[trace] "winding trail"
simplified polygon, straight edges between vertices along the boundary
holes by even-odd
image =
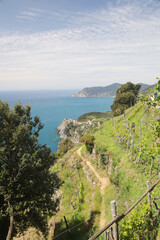
[[[95,168],[88,159],[87,157],[82,157],[81,151],[82,149],[82,147],[77,150],[77,154],[80,156],[83,161],[90,169],[94,174],[99,181],[100,183],[100,191],[102,199],[101,208],[100,216],[100,220],[99,227],[100,229],[104,227],[106,223],[105,208],[104,196],[106,187],[110,184],[110,180],[108,176],[104,177],[101,177],[98,172],[97,172]]]

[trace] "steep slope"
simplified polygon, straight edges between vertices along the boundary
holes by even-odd
[[[110,185],[110,180],[108,176],[106,175],[105,177],[101,177],[93,165],[87,157],[83,157],[81,153],[82,147],[77,150],[78,155],[80,156],[84,163],[84,164],[88,165],[90,169],[96,177],[100,183],[100,191],[102,199],[101,205],[100,218],[99,223],[99,227],[100,229],[104,227],[106,223],[106,215],[104,210],[105,208],[104,198],[106,187]]]
[[[160,158],[157,149],[159,145],[159,139],[158,135],[155,135],[155,127],[159,120],[160,109],[158,108],[149,107],[143,103],[139,103],[127,110],[124,115],[122,115],[104,123],[102,128],[95,134],[97,148],[106,148],[109,153],[112,157],[112,169],[110,179],[112,184],[116,186],[117,191],[115,200],[117,201],[118,207],[118,213],[121,213],[125,211],[135,203],[146,190],[147,188],[146,182],[149,181],[151,185],[157,181],[160,168]],[[125,221],[120,222],[121,235],[123,235],[120,239],[137,239],[139,234],[145,235],[143,232],[145,228],[146,234],[150,235],[150,238],[139,238],[142,239],[156,239],[158,229],[156,224],[154,228],[145,225],[144,217],[142,217],[144,213],[144,208],[148,207],[147,199],[145,199],[139,208],[138,213],[134,212],[133,218],[135,216],[134,222],[138,221],[138,217],[141,218],[144,223],[138,233],[132,224],[129,228],[132,230],[127,230],[126,237],[124,238],[123,231],[125,227]],[[152,192],[152,199],[155,198],[158,206],[160,206],[159,194],[160,186],[159,185],[153,194]],[[110,204],[107,199],[110,193],[106,190],[106,204]],[[157,219],[155,206],[153,205],[154,218]],[[137,234],[137,238],[134,238],[136,233]],[[149,217],[148,219],[149,223],[151,220]],[[159,238],[160,236],[160,228],[159,230]],[[127,220],[128,218],[125,219],[127,225]]]
[[[152,158],[155,144],[159,142],[158,137],[155,142],[154,124],[159,118],[160,108],[149,107],[145,104],[140,102],[133,107],[126,110],[124,115],[105,121],[101,127],[94,133],[95,141],[95,146],[91,156],[82,145],[78,145],[64,156],[65,157],[57,162],[60,176],[64,182],[62,189],[62,196],[61,209],[54,219],[55,223],[55,236],[65,230],[65,225],[63,217],[65,215],[70,226],[74,228],[70,234],[75,239],[79,240],[86,239],[102,227],[111,220],[111,216],[110,201],[116,200],[118,207],[118,214],[123,212],[135,203],[146,190],[146,183],[149,179],[152,185],[157,180],[160,167],[159,160],[159,154],[155,152],[154,162]],[[126,233],[122,230],[127,227],[124,221],[120,222],[120,229],[121,239],[135,239],[130,236],[143,233],[143,227],[139,228],[138,232],[131,223],[132,221],[126,218],[127,224],[130,224],[130,229],[126,236],[129,238],[123,238]],[[140,221],[144,222],[144,216],[148,211],[147,197],[142,203],[138,213],[135,212],[134,221]],[[144,224],[145,234],[150,234],[153,240],[157,233],[157,225],[148,229],[148,225]],[[90,223],[87,225],[82,224],[79,233],[76,223],[80,225],[82,221]],[[153,193],[152,198],[159,199],[158,193],[160,189]],[[153,205],[153,216],[156,220],[156,210]],[[64,236],[62,239],[69,240],[70,236]],[[160,199],[155,202],[160,206]],[[78,197],[80,192],[81,198]]]
[[[86,240],[112,219],[111,215],[110,202],[116,200],[118,208],[118,214],[124,212],[136,202],[147,189],[146,182],[150,181],[151,186],[157,181],[160,168],[160,108],[148,105],[144,102],[139,102],[134,106],[126,110],[123,115],[105,120],[103,118],[103,123],[97,130],[93,129],[90,133],[94,135],[95,141],[93,152],[90,155],[82,143],[77,144],[61,158],[57,159],[57,163],[51,170],[52,173],[57,172],[63,183],[60,190],[57,195],[60,201],[59,210],[49,221],[50,234],[48,240],[54,239],[53,236],[57,239],[66,240],[72,239],[81,240]],[[146,197],[136,210],[123,220],[119,224],[120,239],[127,240],[132,240],[139,239],[146,240],[153,239],[160,240],[160,229],[159,225],[160,221],[159,217],[157,213],[160,208],[160,185],[151,193],[152,203],[152,214],[151,216]],[[83,115],[81,120],[89,120],[89,115],[93,120],[93,114]],[[30,235],[25,235],[25,238],[30,237]],[[104,239],[103,235],[98,239]],[[16,240],[24,238],[22,236]],[[98,117],[102,117],[100,113]],[[36,238],[31,237],[32,240]],[[68,227],[66,226],[67,221]]]

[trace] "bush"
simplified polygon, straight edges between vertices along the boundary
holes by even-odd
[[[157,235],[158,233],[157,229],[158,225],[158,220],[157,216],[152,216],[152,218],[151,218],[148,204],[141,204],[135,208],[129,216],[123,219],[120,223],[121,224],[120,229],[120,239],[126,240],[130,239],[131,240],[141,239],[142,240],[157,239]]]
[[[58,143],[58,149],[57,154],[58,156],[62,156],[70,150],[74,145],[72,141],[71,142],[70,138],[66,138],[62,140]]]
[[[94,136],[90,135],[91,134],[88,134],[84,135],[84,136],[80,138],[80,142],[85,143],[86,148],[89,153],[91,154],[94,147],[94,140],[95,140]]]

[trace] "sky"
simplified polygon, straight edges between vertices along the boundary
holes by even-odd
[[[85,87],[104,86],[117,82],[122,84],[128,82],[154,84],[156,81],[156,77],[160,77],[160,0],[0,0],[0,90],[29,90],[52,89],[81,89]]]

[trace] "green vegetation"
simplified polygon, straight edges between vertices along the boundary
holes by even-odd
[[[78,117],[77,121],[81,122],[85,122],[89,120],[97,119],[99,121],[105,121],[111,118],[112,116],[112,112],[88,112],[90,113],[86,113],[82,115],[79,117]]]
[[[66,153],[71,149],[72,149],[74,145],[72,141],[68,138],[66,138],[62,140],[58,143],[58,150],[56,154],[57,157],[61,157],[62,156]]]
[[[138,239],[144,240],[149,239],[156,239],[158,231],[157,226],[158,228],[158,222],[159,220],[157,216],[152,216],[151,217],[149,208],[148,203],[144,203],[146,204],[141,204],[139,205],[134,209],[129,217],[130,218],[124,218],[121,223],[120,232],[120,239],[126,240],[131,239],[135,240]]]
[[[79,234],[77,231],[76,239],[86,239],[99,230],[99,223],[101,218],[102,204],[102,199],[104,202],[104,208],[106,215],[106,223],[112,219],[110,207],[110,201],[116,200],[118,207],[118,214],[124,212],[136,202],[147,189],[146,183],[149,179],[152,185],[157,180],[160,167],[159,158],[160,127],[159,122],[159,108],[153,107],[157,105],[160,99],[156,98],[151,104],[146,97],[147,102],[138,102],[133,106],[125,110],[123,115],[104,121],[103,125],[95,132],[93,131],[92,133],[94,137],[94,146],[92,151],[88,151],[86,145],[83,148],[81,152],[83,158],[90,162],[99,175],[105,178],[108,174],[111,182],[107,186],[104,192],[104,198],[100,189],[99,182],[95,175],[88,172],[87,177],[87,182],[91,178],[95,185],[93,190],[94,196],[90,209],[97,215],[92,220],[92,224],[88,225],[88,229],[83,226],[81,230],[85,234],[79,238]],[[152,191],[152,198],[154,202],[152,205],[152,216],[146,198],[126,217],[119,223],[120,239],[130,239],[132,240],[137,239],[148,240],[157,238],[158,234],[160,235],[159,224],[160,219],[159,218],[157,207],[159,208],[160,204],[159,195],[159,187],[158,185],[153,193]],[[85,164],[81,159],[80,163],[82,172],[86,174],[86,170],[83,169]],[[80,207],[77,213],[76,218],[82,214],[82,208]],[[82,217],[86,223],[88,215]],[[87,206],[85,203],[83,210],[87,210]],[[104,234],[98,238],[99,239],[104,239]],[[84,134],[84,144],[87,137]],[[73,193],[73,188],[70,187],[71,191],[68,192]],[[85,190],[85,186],[83,182],[83,191]],[[85,194],[83,193],[82,199],[84,199]],[[91,200],[87,194],[89,202]],[[73,218],[70,223],[72,226]],[[88,115],[85,116],[88,120]]]
[[[84,172],[84,170],[82,166],[82,162],[81,158],[77,154],[77,150],[73,148],[72,153],[68,152],[64,157],[58,160],[56,165],[51,169],[52,173],[56,172],[63,182],[63,184],[60,189],[62,195],[61,201],[62,201],[59,213],[53,217],[53,221],[56,222],[55,229],[55,236],[66,230],[66,225],[64,220],[64,216],[66,217],[68,225],[71,228],[78,224],[78,226],[69,233],[62,235],[60,239],[71,239],[83,240],[88,239],[89,233],[97,220],[98,220],[97,216],[100,210],[100,204],[97,203],[101,201],[101,196],[98,188],[94,189],[92,185],[92,176],[90,176],[87,167]],[[87,175],[89,180],[87,182]]]
[[[159,155],[160,157],[160,121],[159,96],[151,100],[148,96],[140,96],[141,101],[137,102],[137,96],[139,89],[139,85],[128,83],[120,88],[117,94],[119,101],[115,103],[114,116],[121,110],[121,115],[112,118],[112,113],[90,113],[82,115],[78,120],[86,122],[90,120],[102,123],[97,129],[92,123],[87,129],[77,129],[72,123],[70,134],[75,134],[75,130],[80,131],[78,135],[82,136],[79,143],[74,146],[69,138],[62,140],[59,144],[59,149],[56,155],[57,159],[52,159],[54,164],[50,170],[51,175],[59,177],[63,183],[56,195],[60,202],[58,213],[53,213],[49,223],[55,226],[50,233],[47,239],[50,240],[55,236],[62,234],[59,239],[64,240],[74,239],[79,240],[86,240],[112,219],[110,207],[110,201],[116,200],[118,208],[118,214],[123,213],[137,201],[147,189],[146,182],[149,181],[151,185],[157,181],[160,168]],[[152,213],[146,197],[132,212],[119,222],[120,239],[124,240],[128,239],[133,240],[137,239],[148,240],[160,238],[160,228],[159,224],[160,220],[160,199],[159,192],[160,186],[157,186],[151,194],[152,204]],[[160,81],[154,91],[160,92],[159,86]],[[33,136],[35,132],[35,143],[38,135],[36,131],[32,132]],[[104,240],[104,234],[97,239]],[[61,234],[69,227],[71,230]],[[43,221],[38,219],[39,223],[43,224]],[[1,157],[3,152],[3,146],[1,152]],[[49,212],[45,215],[49,217]],[[0,215],[1,219],[4,216]]]
[[[43,127],[40,121],[39,117],[35,116],[32,120],[31,113],[31,107],[29,106],[24,107],[20,104],[16,104],[12,110],[10,109],[8,104],[0,101],[0,206],[1,204],[0,213],[0,239],[5,239],[10,240],[15,234],[23,231],[30,226],[33,226],[45,233],[47,229],[47,217],[53,215],[57,205],[56,201],[52,201],[52,196],[58,187],[60,182],[56,174],[50,174],[49,171],[50,166],[54,164],[55,160],[54,156],[49,148],[44,145],[42,146],[38,144],[38,140],[39,132]]]
[[[127,82],[127,83],[123,85],[117,90],[116,95],[116,96],[112,105],[111,106],[112,112],[113,110],[113,115],[116,116],[120,115],[124,113],[125,109],[127,109],[135,104],[136,102],[137,97],[141,86],[140,84],[134,85],[133,83],[129,82]]]
[[[80,138],[80,142],[84,143],[88,152],[91,154],[94,147],[94,140],[95,140],[94,136],[90,135],[91,134],[88,134],[84,135],[84,136]]]
[[[112,151],[113,155],[112,162],[112,172],[110,177],[111,181],[116,187],[118,191],[116,194],[118,205],[118,212],[120,213],[133,204],[142,194],[146,189],[146,181],[157,176],[160,168],[159,157],[159,130],[160,132],[159,123],[159,108],[148,107],[152,105],[154,106],[158,104],[158,98],[156,98],[154,102],[150,103],[147,98],[148,105],[141,103],[136,104],[135,106],[125,111],[125,114],[104,123],[103,127],[95,134],[95,145],[101,147],[102,144],[108,151]],[[157,215],[155,206],[153,206],[153,213],[152,220],[143,207],[141,212],[138,210],[139,206],[133,213],[137,217],[130,217],[122,223],[123,227],[121,229],[121,239],[137,239],[137,235],[141,239],[156,239],[158,228],[158,224],[159,220]],[[160,204],[159,198],[157,196],[157,204]],[[137,221],[142,221],[147,224],[143,224]],[[152,194],[152,198],[155,198],[155,194]]]

